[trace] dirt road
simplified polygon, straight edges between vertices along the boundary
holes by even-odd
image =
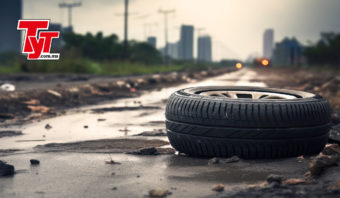
[[[273,160],[241,160],[234,163],[220,164],[209,164],[209,159],[197,159],[175,154],[156,155],[146,156],[125,154],[146,147],[155,147],[160,150],[171,147],[167,144],[167,138],[164,134],[164,110],[167,98],[174,91],[184,87],[218,85],[259,86],[267,86],[265,75],[250,69],[244,69],[210,78],[203,81],[187,83],[178,86],[165,88],[155,91],[143,91],[140,96],[126,99],[120,99],[90,106],[68,110],[64,115],[27,124],[10,126],[0,130],[22,131],[23,135],[0,138],[0,159],[14,165],[17,173],[12,177],[0,178],[0,197],[143,197],[148,194],[149,190],[160,187],[171,192],[170,197],[181,197],[232,196],[227,193],[235,193],[254,185],[261,186],[269,174],[283,175],[288,178],[302,178],[309,168],[310,157]],[[297,189],[290,189],[293,194],[299,191],[308,194],[309,189],[318,189],[335,181],[340,177],[340,167],[332,167],[314,183]],[[212,185],[223,183],[225,187],[224,193],[218,193],[211,190]],[[40,159],[40,166],[30,166],[29,159]],[[112,159],[120,164],[106,164],[105,161]],[[145,131],[144,136],[137,135]]]

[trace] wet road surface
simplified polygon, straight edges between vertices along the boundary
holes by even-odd
[[[308,161],[295,158],[277,160],[242,160],[236,163],[226,164],[208,165],[208,159],[200,159],[177,155],[139,156],[120,153],[107,154],[102,152],[84,153],[64,151],[54,152],[40,152],[35,150],[34,146],[50,143],[59,143],[112,138],[145,139],[159,139],[167,141],[167,137],[142,137],[132,136],[145,131],[164,130],[164,111],[167,97],[173,92],[181,88],[197,86],[222,85],[255,86],[267,86],[262,82],[257,81],[258,74],[251,69],[245,69],[226,74],[206,80],[169,88],[165,88],[158,91],[148,92],[137,98],[122,99],[93,106],[89,106],[68,111],[66,115],[21,126],[13,126],[12,129],[20,130],[25,134],[20,136],[0,138],[0,149],[20,149],[20,151],[7,155],[3,155],[0,159],[14,165],[17,172],[14,176],[0,179],[0,197],[144,197],[150,189],[161,187],[173,193],[168,197],[203,197],[217,193],[210,189],[213,184],[224,183],[226,191],[236,188],[243,188],[249,185],[263,182],[269,174],[280,174],[290,177],[304,174],[308,169]],[[29,159],[40,159],[40,166],[29,166]],[[104,164],[110,158],[122,164]],[[114,111],[97,111],[103,108],[110,108]],[[141,105],[153,108],[136,108]],[[44,129],[48,123],[52,128]],[[331,177],[339,176],[338,172]]]

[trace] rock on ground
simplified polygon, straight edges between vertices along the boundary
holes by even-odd
[[[15,172],[13,171],[15,170],[13,165],[7,164],[7,163],[0,160],[0,176],[10,176],[14,175]]]
[[[165,197],[169,194],[172,194],[167,190],[163,189],[159,187],[155,188],[149,191],[149,193],[148,193],[150,197]]]

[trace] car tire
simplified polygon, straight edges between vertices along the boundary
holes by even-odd
[[[193,156],[218,157],[229,157],[235,155],[244,158],[266,158],[289,157],[303,155],[312,155],[320,152],[327,143],[331,110],[328,102],[321,96],[306,92],[280,89],[252,87],[198,87],[179,90],[170,96],[166,108],[166,124],[167,132],[171,145],[180,152]]]

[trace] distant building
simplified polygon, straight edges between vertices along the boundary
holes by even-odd
[[[178,59],[178,42],[174,42],[176,43],[168,43],[168,56],[172,58],[173,59]]]
[[[276,42],[275,48],[273,54],[272,61],[274,65],[282,66],[291,65],[295,65],[304,64],[305,62],[305,58],[303,54],[304,47],[298,42],[296,38],[288,39],[290,38],[284,38],[281,42],[277,43]]]
[[[0,3],[0,22],[1,26],[0,33],[0,53],[9,51],[20,52],[21,50],[21,33],[22,31],[17,30],[17,28],[18,20],[22,18],[22,1],[20,0],[2,0]]]
[[[271,58],[272,56],[274,44],[274,33],[273,29],[269,29],[265,30],[263,37],[263,57],[267,58]]]
[[[179,45],[178,42],[174,42],[176,43],[168,43],[168,52],[167,56],[172,59],[178,59],[178,49]],[[160,47],[160,51],[163,56],[165,56],[165,47],[161,48]]]
[[[156,43],[157,45],[156,40],[157,42],[156,38],[157,37],[148,37],[147,39],[147,43],[148,43],[155,48],[156,48]]]
[[[212,60],[212,50],[211,37],[209,36],[200,36],[198,39],[197,57],[198,60],[200,61],[207,62],[211,62]]]
[[[189,25],[183,25],[181,26],[180,35],[180,39],[178,49],[178,53],[179,59],[188,60],[193,60],[193,51],[194,27]]]

